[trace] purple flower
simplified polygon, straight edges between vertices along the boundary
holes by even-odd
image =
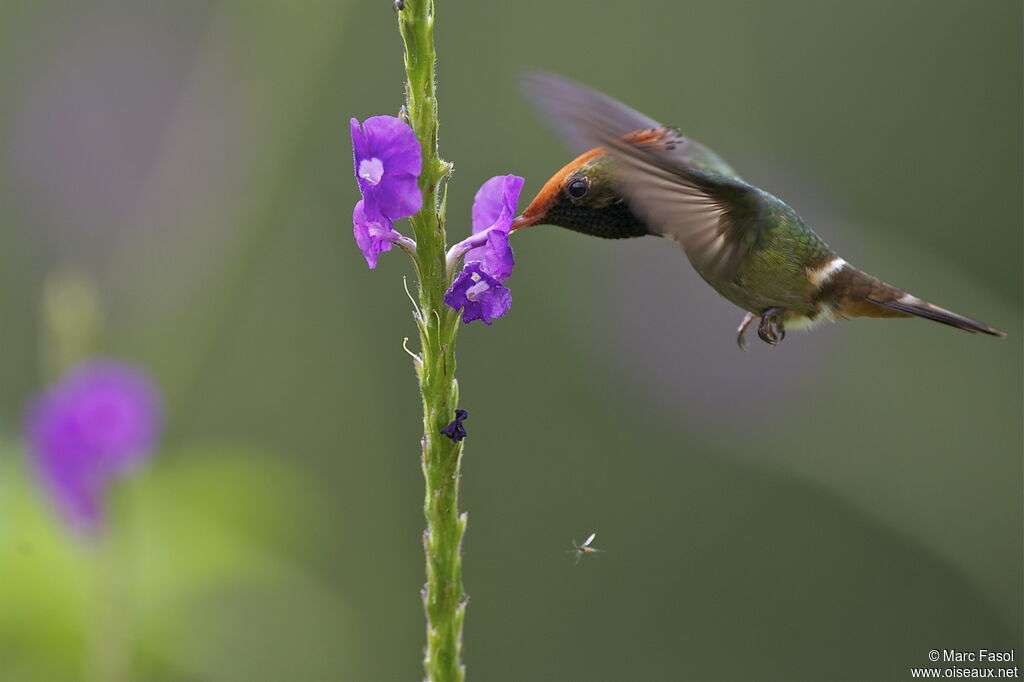
[[[486,243],[467,252],[465,256],[465,263],[477,261],[482,262],[486,272],[500,281],[505,281],[511,275],[514,259],[508,240],[509,229],[516,214],[517,202],[525,180],[520,176],[510,175],[493,177],[482,185],[475,196],[472,212],[473,234],[477,235],[487,231]]]
[[[444,295],[443,299],[445,304],[456,310],[462,309],[464,324],[480,318],[487,326],[492,324],[491,319],[503,316],[511,307],[511,292],[496,279],[485,272],[481,262],[475,261],[467,264]]]
[[[516,175],[495,176],[482,185],[476,194],[472,211],[473,221],[473,236],[453,247],[449,255],[449,268],[464,253],[465,266],[446,293],[443,300],[450,308],[463,310],[463,322],[468,323],[479,318],[489,325],[492,319],[503,316],[511,306],[511,292],[500,284],[510,277],[514,262],[508,235],[524,180]]]
[[[462,423],[468,416],[468,412],[458,408],[455,413],[455,419],[444,428],[440,430],[440,433],[449,437],[454,442],[459,442],[468,435]]]
[[[394,220],[410,216],[419,211],[422,205],[422,198],[417,181],[422,169],[421,147],[409,125],[397,118],[390,116],[376,116],[366,119],[361,128],[357,119],[351,118],[350,125],[354,156],[355,175],[364,200],[366,214],[374,217],[381,216]]]
[[[126,475],[148,458],[156,444],[160,428],[161,410],[157,390],[144,373],[132,367],[112,361],[96,361],[78,368],[44,393],[29,408],[26,421],[26,434],[31,458],[44,487],[59,513],[74,529],[94,531],[102,521],[104,492],[109,482]]]
[[[503,282],[509,278],[514,264],[514,257],[509,242],[509,232],[496,228],[486,232],[486,240],[483,245],[466,251],[465,261],[467,264],[471,262],[478,262],[482,264],[484,270],[498,280]]]
[[[382,216],[375,218],[368,218],[365,213],[364,206],[364,200],[360,200],[355,206],[353,212],[353,233],[358,246],[362,252],[370,269],[374,269],[377,264],[379,254],[390,250],[393,242],[403,238],[398,232],[393,229],[391,220]]]

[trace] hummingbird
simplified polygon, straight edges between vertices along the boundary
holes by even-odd
[[[745,351],[747,330],[756,319],[758,337],[773,347],[783,340],[787,329],[808,329],[823,321],[862,317],[895,318],[922,317],[967,331],[1003,337],[1006,333],[918,298],[852,266],[829,247],[787,203],[749,183],[711,149],[601,93],[573,81],[545,73],[531,73],[522,79],[526,94],[579,155],[553,175],[512,225],[512,231],[536,224],[552,224],[597,237],[616,239],[657,235],[678,243],[701,278],[723,297],[747,312],[737,330],[737,344]]]

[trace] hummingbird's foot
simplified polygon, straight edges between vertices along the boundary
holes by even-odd
[[[747,330],[751,323],[757,316],[752,313],[748,312],[743,319],[737,331],[737,343],[742,351],[747,351],[746,334]]]
[[[759,338],[770,345],[775,346],[785,338],[785,332],[783,324],[783,316],[786,309],[779,307],[775,307],[767,310],[762,314],[758,329],[758,334]]]

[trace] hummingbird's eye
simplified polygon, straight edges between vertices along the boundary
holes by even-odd
[[[589,181],[585,178],[581,178],[571,181],[566,188],[566,192],[571,199],[577,200],[583,198],[588,193],[590,185]]]

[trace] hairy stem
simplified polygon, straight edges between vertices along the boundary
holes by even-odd
[[[461,546],[467,515],[460,513],[458,499],[462,446],[439,433],[453,418],[458,399],[458,387],[454,376],[457,315],[443,304],[443,295],[449,284],[445,260],[446,248],[442,186],[452,167],[439,158],[437,142],[438,130],[433,33],[434,7],[432,0],[405,0],[396,4],[401,32],[405,44],[406,90],[406,114],[422,146],[423,168],[419,183],[423,198],[422,210],[410,218],[417,244],[416,265],[419,278],[419,303],[417,313],[422,362],[416,364],[424,408],[424,430],[421,461],[426,485],[424,508],[427,526],[423,539],[426,562],[426,583],[422,592],[427,620],[427,643],[424,661],[426,679],[432,682],[462,681],[466,675],[461,661],[462,631],[466,602],[462,586]]]

